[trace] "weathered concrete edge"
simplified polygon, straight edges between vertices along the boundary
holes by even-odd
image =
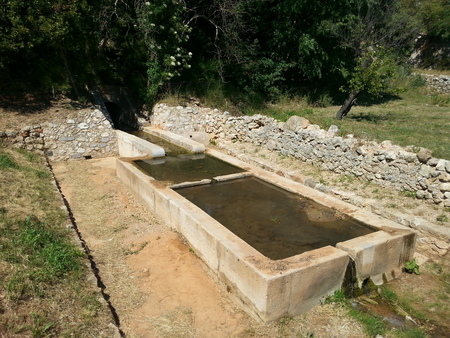
[[[154,135],[184,148],[194,153],[201,153],[205,151],[205,146],[202,144],[193,140],[186,138],[174,133],[166,131],[163,131],[159,129],[150,127],[143,127],[143,131],[152,135]]]
[[[117,139],[119,154],[122,157],[137,157],[142,156],[157,157],[161,157],[165,156],[165,150],[161,147],[140,138],[128,133],[118,130],[114,130],[116,131]]]

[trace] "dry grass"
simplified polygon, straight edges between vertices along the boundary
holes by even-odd
[[[42,157],[22,150],[5,148],[0,145],[0,206],[0,337],[53,337],[68,336],[85,337],[89,335],[111,337],[115,333],[108,325],[113,320],[102,299],[99,291],[88,277],[91,276],[86,259],[80,247],[75,241],[74,233],[66,228],[69,221],[51,174]]]
[[[362,95],[344,120],[336,120],[335,115],[343,102],[333,102],[332,97],[325,94],[313,99],[299,96],[295,97],[283,97],[276,103],[265,103],[247,96],[240,104],[238,95],[231,95],[232,100],[219,87],[208,88],[199,99],[205,106],[214,107],[234,113],[255,114],[262,114],[283,121],[294,115],[302,116],[309,119],[311,123],[320,125],[324,129],[328,129],[332,125],[338,125],[341,136],[352,134],[361,139],[372,140],[379,142],[390,140],[396,145],[422,147],[432,150],[434,157],[450,159],[450,104],[450,94],[439,94],[430,90],[425,85],[425,80],[414,74],[421,73],[432,73],[424,70],[415,70],[412,75],[402,74],[392,82],[395,88],[400,88],[404,91],[397,95],[392,95],[377,99],[371,99]],[[170,93],[162,100],[170,105],[183,105],[189,102],[189,96],[182,93]],[[449,75],[449,71],[435,71],[435,75]]]
[[[338,125],[341,136],[352,134],[361,139],[379,141],[390,140],[395,144],[406,147],[407,146],[423,147],[432,150],[434,157],[450,159],[450,114],[450,95],[431,92],[424,87],[415,87],[397,96],[374,102],[359,100],[359,104],[352,109],[344,120],[336,120],[334,117],[340,106],[312,107],[303,99],[286,100],[274,105],[269,105],[265,109],[250,111],[252,113],[260,113],[271,116],[284,121],[294,114],[307,118],[311,123],[320,125],[323,129],[327,129],[332,125]]]

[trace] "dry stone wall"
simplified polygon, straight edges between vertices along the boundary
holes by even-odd
[[[350,135],[344,137],[338,136],[338,127],[332,126],[326,131],[316,125],[312,125],[305,119],[295,116],[284,123],[263,115],[243,116],[236,116],[214,109],[195,107],[170,107],[160,103],[154,107],[151,124],[189,137],[205,131],[212,141],[218,143],[227,140],[246,142],[275,151],[283,155],[288,155],[326,170],[357,176],[384,186],[414,193],[418,198],[428,200],[439,205],[450,207],[450,161],[432,157],[431,152],[425,149],[404,148],[394,145],[389,140],[379,143],[360,140]]]
[[[54,161],[111,156],[118,154],[117,137],[110,118],[97,109],[85,109],[74,113],[64,119],[41,124],[42,125],[27,126],[18,131],[5,130],[0,132],[0,142],[12,144],[14,147],[21,148],[46,154],[48,158]]]
[[[428,87],[429,87],[435,91],[442,94],[450,94],[450,76],[448,75],[436,75],[422,74],[423,78],[424,77]]]

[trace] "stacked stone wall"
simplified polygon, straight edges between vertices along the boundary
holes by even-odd
[[[423,74],[422,76],[424,77],[428,87],[437,92],[443,94],[450,94],[450,75],[435,75]]]
[[[17,131],[10,130],[0,131],[0,142],[11,144],[15,147],[43,153],[53,161],[60,161],[64,160],[113,156],[118,154],[117,138],[111,120],[98,109],[85,109],[77,112],[60,121],[54,121],[37,125],[24,127]]]
[[[18,131],[14,130],[0,130],[0,142],[11,144],[15,147],[25,149],[32,151],[43,152],[44,148],[44,134],[41,125],[25,126]]]
[[[308,121],[299,117],[293,117],[284,124],[272,118],[261,115],[247,116],[233,116],[227,112],[199,107],[169,107],[163,104],[155,105],[151,119],[152,125],[190,137],[197,132],[207,132],[211,140],[219,144],[223,141],[236,141],[247,142],[300,160],[334,172],[356,176],[384,186],[414,193],[418,198],[427,200],[439,205],[450,207],[450,161],[432,157],[428,150],[411,147],[407,149],[394,145],[389,141],[378,143],[356,139],[351,135],[343,137],[337,136],[338,130],[336,126],[331,126],[329,130],[324,130],[316,125],[310,125]]]

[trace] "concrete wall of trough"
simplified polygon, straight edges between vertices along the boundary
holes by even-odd
[[[223,289],[250,314],[263,321],[272,321],[286,315],[297,315],[305,312],[341,287],[350,258],[355,261],[355,274],[360,284],[369,277],[375,284],[381,284],[398,276],[406,262],[412,259],[415,242],[415,234],[405,227],[375,215],[308,187],[226,155],[209,148],[207,153],[246,170],[250,174],[274,185],[318,202],[332,209],[346,214],[359,221],[368,224],[378,231],[361,237],[338,243],[336,248],[328,246],[276,261],[267,258],[236,236],[206,213],[172,189],[142,172],[132,163],[133,159],[117,159],[116,170],[118,177],[155,213],[184,236],[189,244],[217,277]],[[223,180],[230,179],[229,175],[218,179]],[[119,143],[125,141],[119,137]]]
[[[54,161],[112,156],[118,154],[117,137],[110,118],[97,109],[85,109],[76,112],[59,121],[54,121],[32,126],[26,126],[19,130],[0,130],[0,142],[12,144],[15,147],[47,154],[48,158]]]
[[[442,206],[450,207],[450,161],[432,157],[431,152],[425,149],[405,148],[394,145],[389,141],[379,143],[360,140],[350,135],[344,137],[338,136],[338,127],[332,126],[326,131],[316,125],[312,125],[305,119],[295,116],[284,123],[263,115],[245,116],[236,116],[214,109],[195,107],[170,107],[163,104],[157,104],[151,117],[151,125],[190,137],[195,137],[197,133],[206,132],[214,142],[233,141],[248,142],[282,154],[292,156],[300,160],[337,173],[349,174],[369,180],[380,185],[394,188],[398,190],[414,192],[419,199],[424,199]]]

